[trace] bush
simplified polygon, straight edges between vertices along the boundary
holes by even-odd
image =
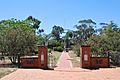
[[[55,46],[54,51],[62,52],[64,49],[60,46],[56,47]]]
[[[48,53],[51,53],[52,50],[50,49],[48,49]]]
[[[62,45],[61,44],[61,42],[56,40],[49,40],[49,42],[47,43],[49,43],[48,47],[50,48],[58,46]]]

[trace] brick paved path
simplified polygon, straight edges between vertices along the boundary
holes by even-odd
[[[120,68],[104,68],[97,70],[92,70],[77,68],[73,68],[72,65],[71,61],[69,60],[70,58],[68,54],[69,53],[62,53],[62,54],[59,60],[57,65],[58,67],[54,70],[49,70],[33,69],[19,69],[16,71],[6,76],[1,79],[0,80],[120,80]]]
[[[58,66],[54,69],[56,70],[61,69],[71,69],[72,67],[72,63],[70,59],[71,59],[68,53],[66,52],[62,52],[62,53],[60,57],[56,66]]]

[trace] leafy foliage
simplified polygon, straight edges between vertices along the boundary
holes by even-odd
[[[58,47],[54,47],[54,51],[57,51],[62,52],[64,50],[63,47],[59,46]]]
[[[95,29],[96,26],[94,25],[97,24],[90,19],[86,20],[81,20],[79,21],[80,25],[76,25],[77,30],[75,31],[73,31],[73,35],[74,45],[73,49],[75,53],[79,56],[80,52],[79,53],[80,49],[79,50],[81,44],[82,45],[90,45],[92,50],[92,55],[95,56],[105,56],[107,51],[109,51],[112,53],[110,54],[112,57],[115,57],[115,55],[118,55],[113,52],[119,53],[120,51],[120,28],[112,21],[111,21],[108,23],[100,23],[101,27],[102,28]],[[116,62],[116,60],[120,60],[118,59],[116,59],[114,58],[113,61]]]
[[[37,41],[36,36],[35,29],[33,28],[34,27],[24,21],[22,21],[15,19],[11,19],[9,20],[5,20],[0,23],[0,51],[6,55],[12,56],[17,55],[18,55],[19,52],[22,55],[29,55],[33,53],[36,45],[36,39]],[[13,57],[10,57],[10,59],[14,64],[16,61],[17,60],[13,59]]]
[[[37,32],[39,35],[42,31],[43,32],[45,31],[42,29],[40,29],[40,23],[42,22],[37,19],[31,16],[28,16],[26,20],[23,21],[31,25]]]
[[[80,20],[76,26],[75,24],[76,29],[78,30],[74,31],[73,32],[73,41],[75,45],[73,49],[78,56],[79,56],[80,52],[80,45],[89,45],[88,40],[92,35],[96,34],[96,30],[94,29],[96,24],[93,20],[89,19],[85,20]]]
[[[62,34],[64,30],[62,27],[54,25],[51,33],[53,35],[51,36],[55,38],[53,39],[60,40],[60,34]]]

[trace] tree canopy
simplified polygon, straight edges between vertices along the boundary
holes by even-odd
[[[61,26],[58,26],[54,25],[51,33],[54,38],[58,40],[60,39],[60,34],[62,34],[64,30]]]
[[[34,27],[31,25],[25,22],[24,20],[22,21],[15,19],[11,19],[7,20],[2,20],[0,23],[0,52],[4,53],[3,54],[3,55],[7,55],[12,56],[20,54],[23,55],[29,55],[34,52],[34,51],[36,44],[37,38]],[[12,62],[12,58],[10,58],[11,60]],[[14,60],[13,62],[15,62]]]

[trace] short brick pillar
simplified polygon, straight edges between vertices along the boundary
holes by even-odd
[[[90,55],[91,51],[90,46],[86,45],[82,45],[80,48],[80,66],[83,68],[90,68]]]

